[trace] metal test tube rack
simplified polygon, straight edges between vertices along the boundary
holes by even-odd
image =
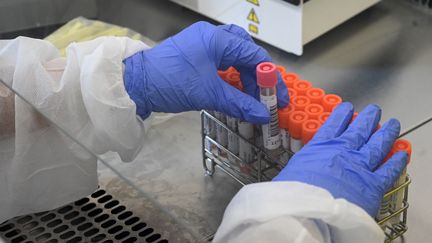
[[[278,154],[271,156],[266,153],[263,147],[247,140],[231,129],[225,124],[217,119],[207,111],[201,111],[202,157],[203,155],[203,165],[206,175],[212,176],[215,172],[217,168],[230,176],[236,181],[242,185],[265,181],[270,181],[285,166],[284,162],[278,159],[285,153],[287,153],[284,158],[290,158],[294,154],[290,151],[282,151]],[[395,196],[398,192],[403,191],[404,198],[401,208],[394,211],[390,210],[389,215],[382,219],[377,221],[383,230],[386,236],[385,243],[390,242],[397,238],[402,237],[404,233],[408,230],[407,223],[407,211],[409,206],[408,201],[408,188],[411,180],[408,174],[405,183],[397,187],[392,189],[384,195],[384,198],[389,198]],[[237,155],[233,153],[226,147],[218,143],[215,138],[210,136],[205,125],[213,122],[216,126],[220,126],[227,131],[252,147],[254,152],[254,159],[252,163],[247,163]],[[399,218],[398,223],[394,224],[393,218]]]

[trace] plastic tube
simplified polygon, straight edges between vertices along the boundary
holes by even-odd
[[[299,78],[297,74],[295,73],[286,73],[286,74],[282,76],[282,78],[285,84],[288,88],[293,89],[294,83],[298,82],[299,80]]]
[[[204,133],[211,138],[214,139],[216,138],[216,123],[208,117],[206,116],[204,116]],[[204,140],[206,141],[205,146],[209,151],[211,148],[210,142],[208,140]],[[209,114],[213,116],[214,116],[214,112],[210,111],[208,111]]]
[[[322,113],[324,112],[324,108],[320,105],[316,104],[310,104],[305,107],[304,111],[308,114],[309,118],[310,119],[314,120],[318,120],[318,116]]]
[[[396,153],[400,151],[406,151],[408,154],[408,163],[409,165],[410,161],[412,151],[412,147],[411,143],[407,140],[403,139],[398,139],[394,144],[392,150],[392,154]],[[404,194],[404,190],[400,190],[394,194],[392,198],[391,207],[392,212],[399,210],[403,205]],[[407,168],[406,166],[398,180],[393,187],[397,187],[405,183],[407,176]],[[399,223],[400,221],[400,217],[394,217],[390,219],[390,223],[394,225]]]
[[[221,145],[225,147],[227,147],[228,141],[228,132],[226,129],[219,125],[216,125],[216,141]],[[215,111],[214,114],[216,119],[225,124],[227,123],[226,117],[223,113]]]
[[[310,120],[305,121],[302,125],[302,140],[304,145],[305,145],[312,139],[315,134],[319,129],[321,127],[321,123],[319,121],[310,119]]]
[[[400,209],[402,206],[404,196],[404,192],[405,191],[401,190],[396,193],[390,197],[385,197],[382,202],[380,208],[377,218],[378,220],[382,220],[396,210]],[[404,139],[399,139],[395,141],[391,150],[384,160],[383,164],[397,152],[402,151],[406,151],[409,156],[408,163],[410,160],[412,149],[410,142]],[[406,181],[406,167],[401,175],[392,188],[398,187]],[[398,224],[401,218],[396,216],[390,219],[389,222],[391,224]],[[386,226],[382,226],[383,228]]]
[[[238,128],[239,134],[248,141],[246,141],[242,139],[239,140],[239,157],[246,163],[252,163],[254,160],[254,154],[253,147],[247,142],[249,142],[253,143],[254,137],[254,128],[253,124],[243,121],[239,121],[238,124]]]
[[[312,84],[308,81],[304,80],[299,80],[293,84],[293,89],[295,89],[297,91],[298,95],[306,95],[306,92],[310,89],[312,88]]]
[[[227,144],[228,150],[232,152],[233,154],[238,155],[239,153],[239,139],[236,133],[238,133],[238,124],[239,120],[240,119],[228,116],[227,117],[227,126],[234,132],[229,131],[227,140],[228,138]]]
[[[339,104],[342,103],[342,99],[340,96],[333,94],[328,94],[323,97],[322,107],[323,106],[325,111],[330,112],[332,112],[335,107]]]
[[[300,111],[294,110],[289,116],[289,132],[291,137],[290,138],[290,148],[293,153],[297,152],[303,147],[303,143],[301,138],[302,132],[302,125],[307,119],[308,121],[308,116],[304,111]]]
[[[270,123],[262,125],[263,143],[265,149],[269,151],[274,151],[279,148],[281,143],[278,123],[277,104],[276,88],[277,78],[277,72],[276,67],[273,63],[267,62],[263,62],[257,66],[257,83],[260,88],[260,101],[265,105],[269,112],[271,117]]]
[[[319,104],[321,105],[323,101],[324,95],[325,97],[325,92],[323,89],[319,88],[316,88],[314,87],[306,91],[306,97],[308,97],[311,101],[312,104]]]
[[[290,142],[289,123],[289,115],[296,109],[291,105],[287,106],[289,107],[283,108],[278,110],[279,123],[281,138],[282,147],[285,151],[289,151],[290,149]],[[281,161],[285,160],[284,156],[282,159],[281,157]]]
[[[310,99],[305,96],[296,96],[291,99],[291,103],[294,107],[297,112],[297,110],[304,111],[306,107],[306,106],[310,104]]]

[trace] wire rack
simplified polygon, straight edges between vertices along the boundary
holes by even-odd
[[[235,180],[242,185],[271,180],[283,168],[294,153],[290,151],[283,151],[269,154],[260,144],[261,138],[259,134],[259,128],[255,126],[255,140],[248,140],[229,127],[209,112],[202,110],[201,116],[202,151],[203,161],[203,166],[206,174],[211,176],[215,173],[216,168],[232,177]],[[400,185],[392,189],[384,195],[383,200],[390,200],[403,192],[402,206],[396,210],[389,209],[387,215],[379,220],[376,220],[384,232],[386,237],[385,242],[390,242],[397,238],[402,237],[404,233],[408,230],[407,224],[408,196],[408,189],[411,179],[407,176],[405,182]],[[245,161],[239,156],[228,149],[228,146],[224,146],[219,143],[211,130],[216,128],[217,127],[252,148],[253,154],[253,161]]]

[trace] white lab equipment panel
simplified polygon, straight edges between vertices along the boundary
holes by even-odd
[[[253,36],[258,39],[268,43],[283,50],[299,55],[303,54],[303,46],[318,37],[352,17],[380,1],[378,0],[307,0],[309,1],[295,0],[221,0],[217,1],[211,0],[170,0],[223,23],[234,23],[244,28]]]

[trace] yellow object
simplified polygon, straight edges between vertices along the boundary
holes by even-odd
[[[130,29],[111,24],[106,23],[101,21],[91,20],[87,19],[83,17],[78,17],[70,21],[48,36],[44,39],[50,42],[59,49],[61,55],[65,56],[66,52],[66,48],[70,43],[75,42],[80,42],[93,39],[102,36],[126,36],[136,40],[140,40],[151,46],[154,45],[152,41],[144,37],[138,33]]]

